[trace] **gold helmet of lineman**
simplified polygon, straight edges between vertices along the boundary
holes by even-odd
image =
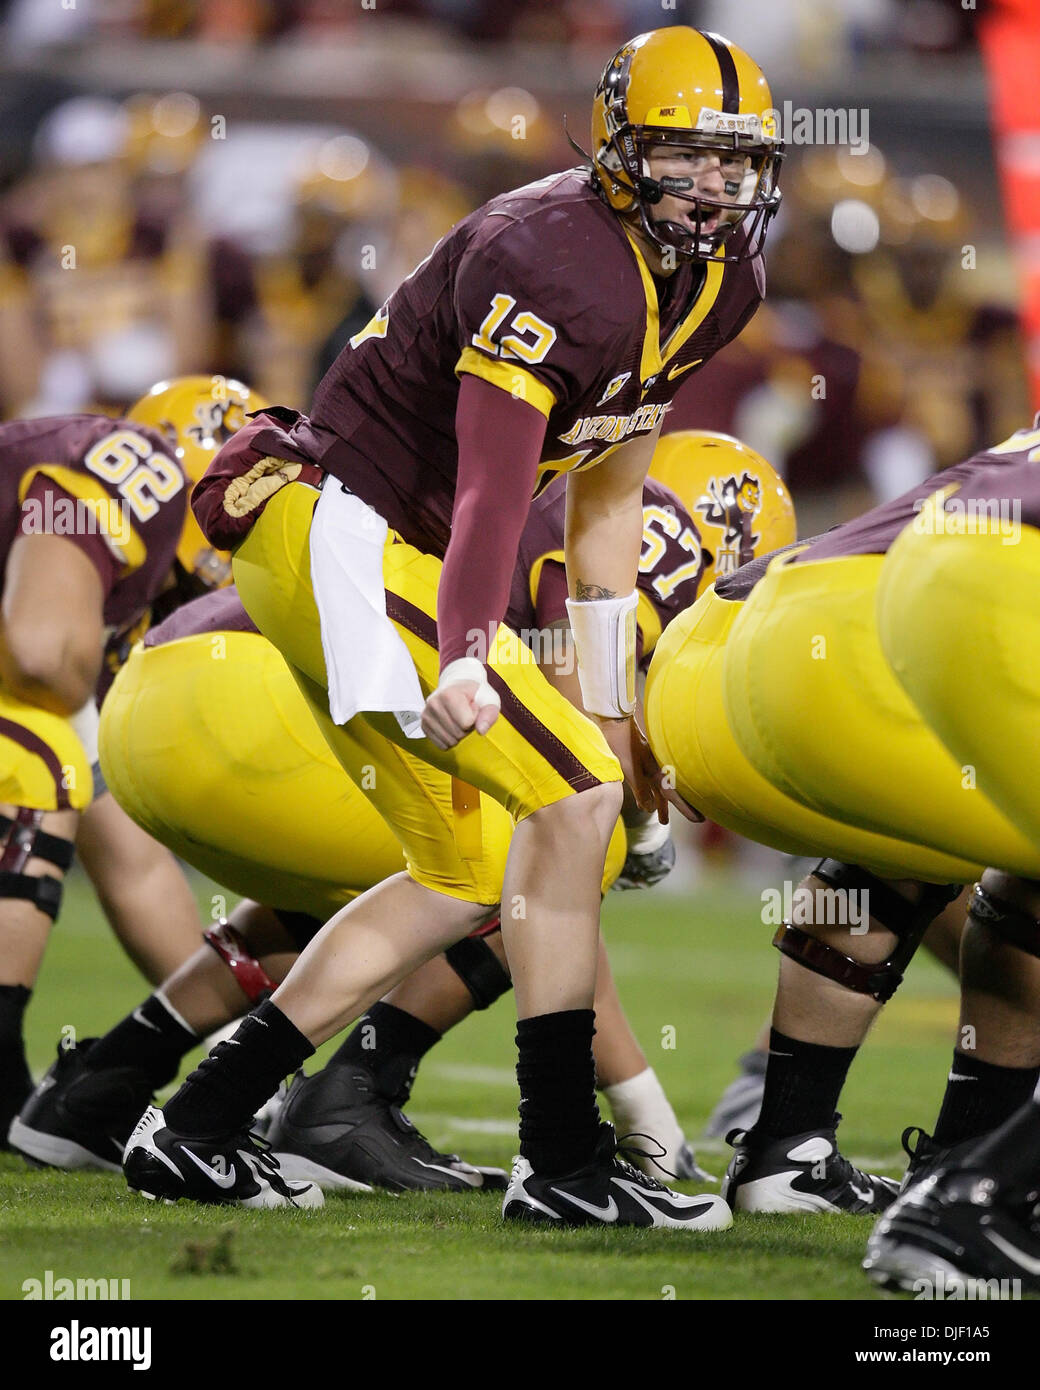
[[[797,537],[795,512],[790,493],[773,467],[757,452],[731,436],[698,430],[682,430],[663,436],[656,447],[649,475],[676,493],[700,530],[706,566],[700,591],[752,559],[793,543]]]
[[[646,32],[624,45],[606,66],[595,95],[592,119],[592,165],[607,201],[618,213],[638,216],[642,229],[659,249],[671,250],[686,259],[744,260],[761,254],[767,226],[779,207],[778,175],[784,149],[768,83],[756,63],[740,48],[715,33],[677,26]],[[728,200],[713,200],[695,193],[696,179],[686,177],[650,178],[649,149],[665,144],[719,157]],[[692,223],[655,219],[652,211],[666,193],[693,205]],[[701,230],[707,220],[721,218],[712,231]]]
[[[265,409],[270,403],[239,381],[218,376],[194,375],[158,382],[126,412],[126,419],[154,428],[170,440],[191,486],[199,481],[224,443],[244,424],[248,413]],[[184,570],[208,589],[221,588],[231,582],[230,554],[214,549],[203,534],[189,505],[175,557]]]

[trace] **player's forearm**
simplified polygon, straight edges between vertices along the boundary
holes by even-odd
[[[642,536],[642,517],[641,494],[637,491],[632,499],[618,502],[611,511],[598,514],[578,513],[572,518],[569,512],[566,548],[568,587],[571,598],[577,601],[592,601],[629,595],[635,587]]]
[[[485,381],[467,374],[461,380],[456,420],[458,447],[458,480],[452,520],[452,534],[444,559],[438,592],[438,632],[441,668],[466,655],[486,661],[493,631],[504,616],[521,533],[526,519],[545,430],[545,419],[535,409]]]
[[[643,534],[643,487],[657,435],[629,442],[597,467],[568,475],[565,541],[566,566],[569,592],[572,600],[589,601],[626,596],[635,589]]]

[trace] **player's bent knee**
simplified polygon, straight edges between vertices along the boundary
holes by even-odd
[[[216,924],[203,933],[203,938],[228,968],[250,1003],[254,1005],[267,998],[277,987],[277,982],[273,981],[264,969],[261,963],[251,952],[242,934],[224,920]]]
[[[17,807],[14,816],[0,815],[0,899],[28,901],[53,920],[58,916],[63,894],[63,875],[71,865],[74,853],[74,841],[45,832],[41,827],[45,813],[37,809]],[[59,870],[58,875],[48,872],[38,875],[26,873],[25,869],[31,859],[41,860]]]
[[[1040,959],[1040,918],[1036,916],[1037,897],[1040,892],[1040,884],[1011,876],[988,868],[980,882],[974,885],[968,909],[969,920],[977,926],[983,927],[1003,944],[1012,946]]]
[[[567,800],[568,809],[577,817],[593,816],[611,833],[623,804],[624,787],[622,782],[603,782],[579,792]]]
[[[445,951],[445,959],[469,993],[477,1010],[485,1010],[513,986],[508,969],[499,961],[495,952],[483,939],[471,935],[454,944]]]
[[[539,831],[556,836],[566,835],[587,836],[592,829],[606,836],[611,834],[620,814],[623,798],[623,784],[619,782],[604,782],[595,784],[537,808],[520,823],[533,824]]]
[[[849,932],[850,951],[842,951],[806,928],[787,921],[779,927],[773,943],[783,955],[854,992],[869,995],[882,1004],[893,996],[928,926],[960,891],[960,885],[916,884],[911,899],[890,884],[858,866],[825,859],[814,869],[814,876],[824,887],[815,894],[814,919],[816,926],[829,929],[837,924]],[[852,943],[869,935],[871,920],[896,938],[895,946],[883,961],[861,960]]]

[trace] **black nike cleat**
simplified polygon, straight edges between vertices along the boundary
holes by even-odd
[[[311,1077],[298,1072],[267,1136],[285,1176],[309,1180],[324,1187],[360,1191],[381,1188],[396,1192],[428,1190],[450,1191],[503,1190],[508,1177],[503,1169],[477,1167],[462,1161],[457,1155],[439,1153],[399,1108],[377,1091],[374,1076],[362,1065],[330,1065]]]
[[[91,1070],[88,1055],[97,1039],[85,1039],[69,1047],[58,1044],[57,1058],[12,1122],[9,1133],[10,1146],[34,1162],[67,1170],[94,1169],[120,1173],[123,1149],[142,1111],[152,1100],[152,1086],[145,1075],[134,1067],[119,1067]]]
[[[162,1111],[150,1106],[129,1138],[124,1158],[124,1170],[129,1186],[148,1198],[170,1201],[186,1198],[209,1204],[236,1204],[251,1208],[297,1207],[321,1207],[324,1202],[322,1192],[315,1184],[289,1181],[281,1174],[277,1161],[256,1137],[245,1130],[218,1138],[202,1139],[177,1134],[166,1127]]]
[[[939,1170],[908,1186],[877,1224],[869,1239],[863,1267],[873,1283],[931,1298],[1017,1298],[1024,1292],[1040,1292],[1040,1229],[1037,1224],[1036,1191],[1025,1200],[1004,1190],[993,1173],[969,1169]],[[985,1292],[978,1289],[976,1281],[987,1281]]]
[[[692,1196],[676,1192],[653,1179],[618,1156],[619,1147],[612,1125],[603,1123],[591,1163],[577,1171],[557,1177],[537,1176],[527,1158],[516,1157],[503,1203],[504,1219],[561,1226],[616,1225],[695,1231],[723,1230],[733,1223],[728,1205],[715,1195]]]
[[[735,1150],[722,1183],[721,1195],[734,1210],[762,1213],[799,1213],[836,1212],[881,1214],[894,1199],[899,1189],[896,1180],[861,1172],[840,1153],[834,1128],[780,1138],[758,1137],[754,1131],[735,1131],[726,1137]]]
[[[913,1126],[905,1129],[901,1137],[901,1144],[908,1158],[908,1166],[900,1187],[901,1193],[911,1185],[940,1170],[959,1166],[962,1159],[979,1142],[981,1135],[950,1145],[939,1144],[920,1127]]]

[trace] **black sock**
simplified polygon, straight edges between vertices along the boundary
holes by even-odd
[[[592,1042],[595,1016],[593,1010],[571,1010],[519,1020],[516,1039],[519,1052],[517,1075],[520,1091],[520,1151],[538,1175],[562,1175],[584,1166],[590,1159],[599,1134],[600,1119],[596,1101]]]
[[[381,1001],[376,1003],[356,1025],[347,1038],[330,1060],[329,1066],[363,1065],[374,1077],[378,1094],[400,1107],[408,1100],[420,1061],[441,1038],[440,1033],[410,1013]]]
[[[175,1132],[199,1138],[215,1138],[249,1127],[258,1109],[272,1096],[281,1081],[315,1052],[308,1040],[269,999],[246,1016],[231,1041],[223,1042],[194,1070],[164,1108],[165,1123]]]
[[[133,1067],[140,1070],[154,1090],[166,1085],[176,1075],[182,1059],[199,1041],[198,1036],[173,1015],[160,997],[154,994],[101,1038],[96,1041],[86,1054],[87,1067],[92,1070],[122,1067]]]
[[[982,1135],[1002,1124],[1033,1095],[1040,1071],[1037,1067],[1014,1068],[990,1064],[955,1049],[950,1075],[933,1137],[937,1143],[947,1146]]]
[[[1022,1105],[995,1131],[983,1137],[964,1160],[963,1166],[995,1170],[1003,1185],[1029,1191],[1035,1190],[1040,1169],[1040,1106],[1034,1098]]]
[[[0,1126],[0,1149],[5,1145],[7,1128],[32,1091],[33,1085],[25,1054],[22,1031],[23,1017],[32,992],[22,985],[0,985]]]
[[[770,1033],[770,1044],[761,1113],[754,1127],[756,1134],[776,1138],[832,1128],[838,1100],[850,1066],[858,1051],[858,1047],[842,1048],[804,1042],[788,1037],[774,1028]]]

